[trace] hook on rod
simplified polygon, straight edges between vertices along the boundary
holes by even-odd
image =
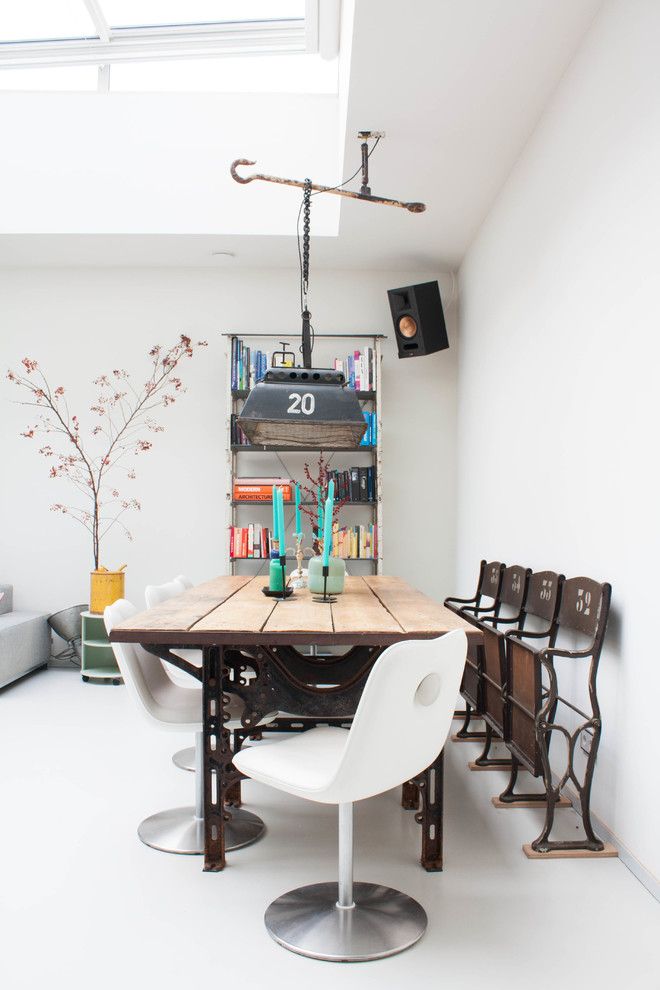
[[[236,166],[251,166],[257,163],[256,162],[248,159],[237,159],[231,164],[230,171],[233,179],[237,182],[242,184],[246,184],[252,181],[256,178],[262,178],[258,175],[243,177],[238,174],[236,170]]]

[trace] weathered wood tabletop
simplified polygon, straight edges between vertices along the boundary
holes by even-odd
[[[464,629],[468,636],[479,639],[481,635],[475,627],[399,578],[386,576],[359,577],[347,575],[344,593],[331,605],[315,602],[307,589],[298,590],[286,601],[267,597],[262,593],[265,577],[220,576],[204,583],[156,607],[140,613],[121,623],[112,630],[111,639],[116,641],[187,646],[259,644],[275,645],[313,642],[318,644],[355,645],[364,642],[382,647],[404,639],[436,637],[454,629]]]
[[[315,602],[308,589],[299,589],[285,601],[263,595],[264,577],[221,576],[209,581],[115,626],[110,633],[111,641],[139,643],[151,652],[180,666],[202,681],[203,695],[205,870],[218,871],[225,866],[224,828],[232,807],[240,802],[240,775],[231,760],[245,738],[255,732],[297,731],[320,724],[349,725],[372,666],[386,647],[401,640],[434,638],[462,628],[474,642],[481,642],[481,631],[397,577],[347,577],[344,591],[332,605]],[[416,819],[422,827],[422,864],[426,870],[442,870],[443,763],[441,754],[417,780],[406,785],[403,806],[417,811]],[[243,701],[242,728],[232,732],[233,745],[226,725],[225,704],[230,693]],[[200,671],[169,651],[183,646],[202,648],[204,660]],[[280,712],[275,721],[257,730],[261,718],[269,712]],[[337,656],[323,647],[350,647]],[[244,677],[247,668],[253,669],[251,677]]]

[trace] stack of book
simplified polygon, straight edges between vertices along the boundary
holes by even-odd
[[[357,350],[343,359],[335,358],[334,363],[334,369],[342,371],[350,387],[358,391],[374,391],[376,386],[375,352],[373,348],[368,347],[362,352]]]
[[[367,467],[352,467],[347,470],[332,470],[328,472],[328,480],[334,480],[335,488],[335,497],[337,501],[372,502],[376,500],[376,469],[374,465]]]
[[[259,524],[250,524],[249,526],[237,527],[229,527],[230,533],[230,559],[269,558],[271,546],[270,529]]]
[[[360,526],[334,528],[333,537],[332,556],[348,559],[378,559],[378,527],[374,525],[358,525]]]
[[[282,489],[284,502],[291,501],[293,496],[293,483],[291,479],[269,477],[265,478],[235,478],[233,488],[233,501],[239,501],[272,503],[272,490],[274,485]]]
[[[262,379],[271,362],[270,352],[265,352],[247,347],[242,340],[233,337],[231,356],[231,391],[249,390]]]

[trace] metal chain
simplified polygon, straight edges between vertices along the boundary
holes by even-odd
[[[303,203],[303,242],[302,265],[303,308],[307,310],[307,300],[309,276],[310,231],[311,198],[312,190],[312,183],[310,178],[306,178],[304,182]]]

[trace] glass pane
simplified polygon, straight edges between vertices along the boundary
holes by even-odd
[[[98,37],[83,0],[0,0],[0,42],[15,41],[40,41],[44,40]]]
[[[0,91],[20,91],[65,92],[96,91],[98,84],[98,70],[96,66],[76,66],[74,67],[37,68],[5,70],[0,71]]]
[[[337,94],[337,60],[324,60],[317,55],[295,54],[276,56],[272,55],[210,59],[192,59],[142,63],[115,63],[110,70],[110,91],[147,92],[304,93]]]
[[[305,18],[305,0],[101,0],[101,5],[106,18],[111,27],[127,27],[169,25],[288,18]]]

